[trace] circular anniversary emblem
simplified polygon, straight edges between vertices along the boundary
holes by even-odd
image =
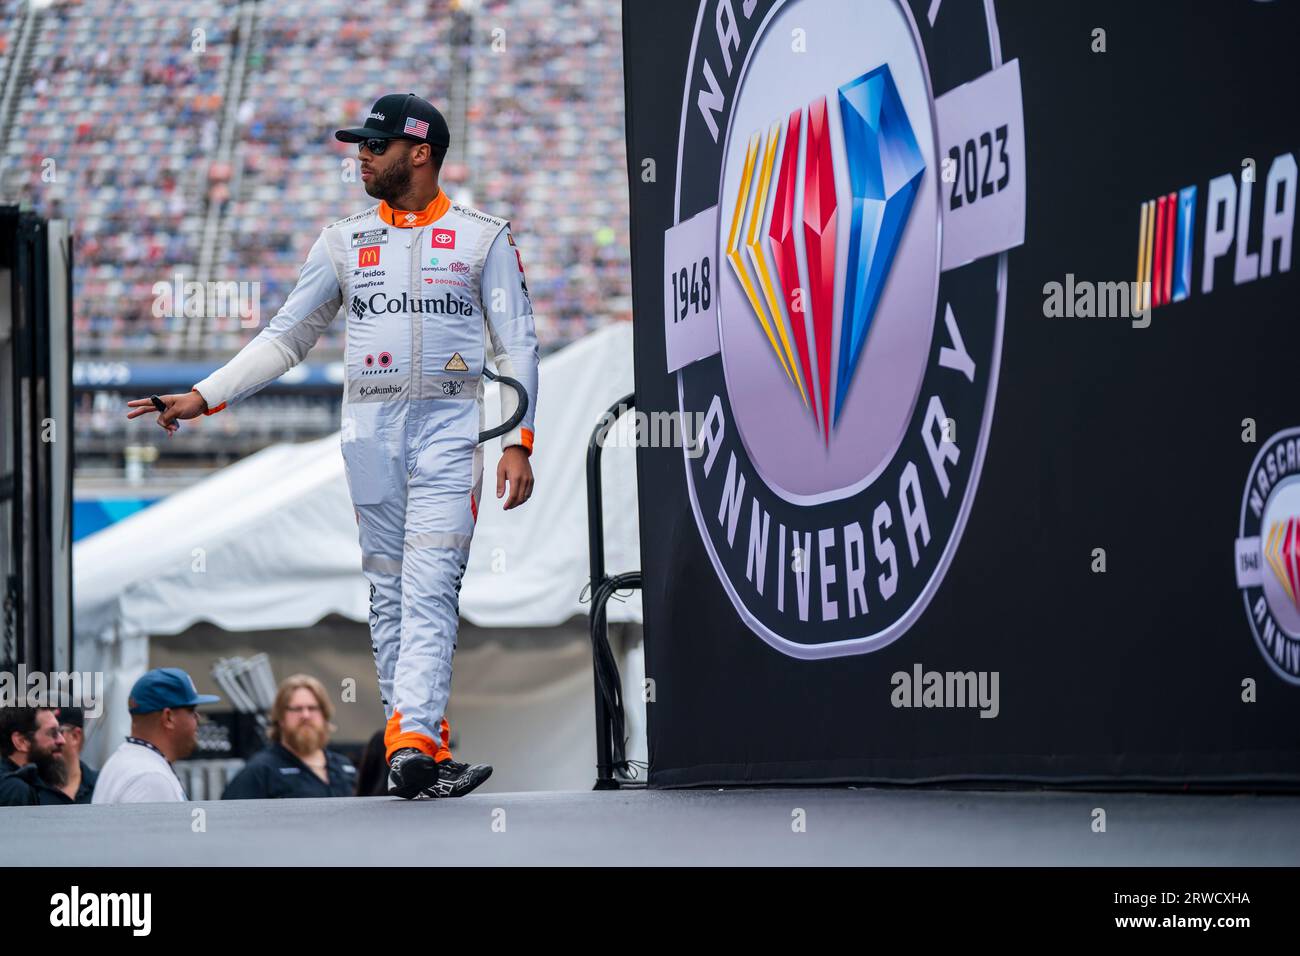
[[[1300,428],[1291,428],[1273,435],[1264,445],[1251,466],[1241,506],[1236,547],[1237,579],[1256,646],[1277,675],[1293,685],[1300,685],[1300,461]]]
[[[912,6],[895,0],[738,0],[701,5],[682,108],[675,223],[665,240],[665,298],[670,370],[676,370],[680,410],[692,436],[683,456],[695,519],[716,573],[740,616],[759,637],[787,655],[814,658],[872,652],[903,636],[933,599],[952,560],[974,497],[992,420],[1005,305],[1008,242],[993,250],[979,248],[1008,216],[1017,216],[1023,237],[1023,199],[1007,214],[1023,165],[1017,63],[1013,121],[1003,122],[996,96],[987,110],[970,104],[971,84],[1003,66],[990,5],[965,4],[951,16],[977,16],[979,30],[915,19]],[[920,5],[942,21],[945,5]],[[942,85],[927,64],[943,64]],[[945,236],[954,227],[976,237]]]

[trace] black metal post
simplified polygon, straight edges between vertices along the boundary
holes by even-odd
[[[608,409],[592,433],[587,455],[587,482],[591,604],[590,621],[593,656],[597,758],[597,779],[594,789],[617,789],[620,784],[614,773],[616,767],[626,767],[624,750],[622,696],[617,664],[609,647],[605,605],[614,592],[621,588],[640,587],[640,572],[630,572],[610,578],[606,575],[603,539],[603,502],[600,466],[604,440],[619,416],[635,406],[635,393],[630,393]]]

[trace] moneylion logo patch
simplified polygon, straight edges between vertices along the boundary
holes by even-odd
[[[919,28],[911,5],[894,0],[755,0],[701,19],[686,76],[679,136],[674,223],[665,233],[663,288],[667,371],[675,376],[682,420],[699,424],[682,460],[699,538],[740,619],[770,646],[799,659],[870,653],[901,637],[919,619],[949,569],[974,499],[992,422],[1008,280],[1006,251],[1024,242],[1025,152],[1018,62],[1002,63],[991,3],[975,14],[980,30],[953,26],[955,4],[921,4],[929,23]],[[794,31],[820,38],[817,58],[807,57],[788,41]],[[944,94],[936,97],[928,65],[942,60]]]
[[[1237,586],[1242,592],[1247,618],[1256,646],[1277,675],[1293,685],[1300,685],[1300,428],[1291,428],[1275,434],[1264,444],[1251,467],[1242,500],[1235,552]]]

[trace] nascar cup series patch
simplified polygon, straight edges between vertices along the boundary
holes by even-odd
[[[689,434],[684,463],[694,517],[714,569],[743,621],[770,646],[795,657],[816,658],[872,652],[903,636],[934,597],[951,562],[974,498],[993,414],[1008,281],[1006,251],[1024,241],[1025,155],[1018,61],[1002,64],[991,4],[920,4],[886,0],[761,0],[751,3],[701,3],[682,107],[674,224],[664,235],[666,371],[676,373],[680,408]],[[943,63],[946,92],[936,97],[930,64]],[[943,18],[976,16],[978,31],[962,23],[941,31]]]
[[[355,248],[388,243],[388,228],[381,228],[372,230],[355,232],[351,233],[351,247]]]

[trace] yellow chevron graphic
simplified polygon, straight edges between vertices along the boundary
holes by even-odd
[[[1264,554],[1275,575],[1285,590],[1289,598],[1295,603],[1296,599],[1285,565],[1284,557],[1281,553],[1289,526],[1289,521],[1276,522],[1269,531],[1264,549]]]
[[[1138,303],[1136,308],[1139,312],[1149,307],[1152,297],[1150,286],[1153,263],[1153,246],[1156,211],[1156,200],[1151,200],[1142,204],[1139,236],[1137,288],[1136,298]]]
[[[746,269],[739,248],[739,236],[753,181],[753,174],[762,137],[761,131],[755,131],[752,135],[747,149],[740,186],[730,228],[727,247],[727,258],[738,278],[755,313],[759,320],[773,350],[789,378],[794,381],[793,376],[770,325],[762,303]]]
[[[1135,298],[1134,310],[1139,313],[1143,308],[1143,298],[1142,293],[1145,268],[1145,249],[1148,214],[1148,203],[1144,202],[1141,206],[1140,211],[1139,237],[1138,248],[1137,273],[1134,300]]]
[[[780,121],[775,121],[770,128],[754,208],[746,241],[746,249],[757,271],[772,320],[780,337],[781,345],[778,357],[788,376],[795,382],[806,405],[808,400],[797,365],[794,360],[776,292],[759,241],[758,233],[763,221],[766,201],[780,133]]]

